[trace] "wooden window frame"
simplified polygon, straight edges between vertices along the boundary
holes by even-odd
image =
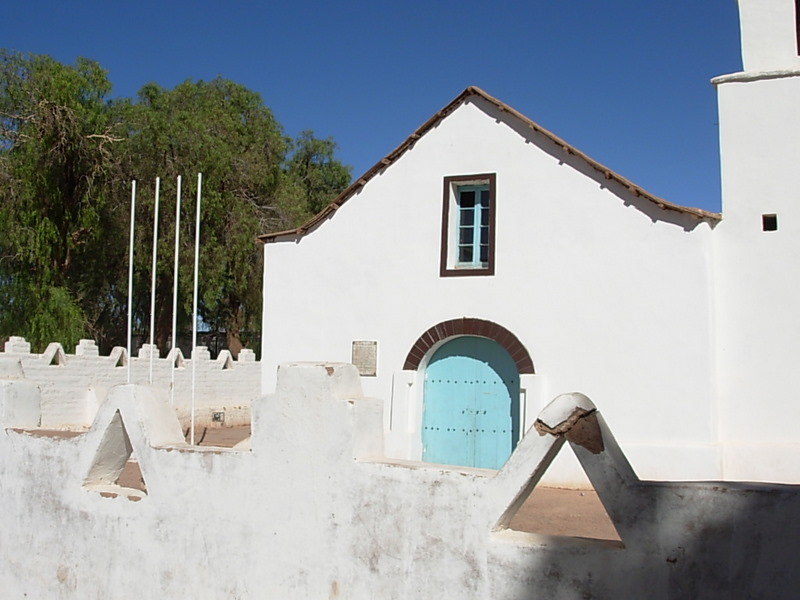
[[[486,173],[444,177],[443,188],[442,221],[440,259],[440,277],[479,276],[493,276],[495,271],[496,195],[496,173]],[[489,197],[488,202],[488,239],[487,260],[485,265],[478,266],[468,265],[459,265],[457,261],[458,245],[458,188],[462,186],[475,186],[484,185],[488,186]]]

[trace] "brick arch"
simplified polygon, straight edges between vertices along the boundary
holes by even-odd
[[[514,361],[520,374],[531,374],[535,372],[532,360],[527,350],[513,333],[498,324],[486,320],[464,317],[443,322],[433,326],[421,335],[414,344],[406,357],[403,370],[417,370],[422,359],[429,350],[440,341],[456,336],[469,335],[487,338],[493,340],[504,348]]]

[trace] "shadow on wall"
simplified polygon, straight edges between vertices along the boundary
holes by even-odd
[[[641,482],[635,475],[600,414],[586,396],[571,394],[559,397],[541,412],[535,426],[540,435],[528,435],[497,479],[522,481],[525,473],[531,474],[497,523],[495,536],[504,543],[528,544],[529,559],[520,562],[519,597],[574,598],[663,598],[667,599],[796,598],[800,577],[796,559],[800,550],[800,486],[712,482]],[[565,441],[570,443],[619,534],[620,542],[519,533],[506,528],[514,515]],[[538,572],[536,596],[525,596],[531,574]]]

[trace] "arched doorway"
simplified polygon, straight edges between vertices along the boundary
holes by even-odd
[[[453,338],[438,348],[428,361],[424,380],[422,430],[423,460],[429,462],[498,469],[506,462],[519,437],[520,416],[519,411],[519,373],[516,363],[505,349],[495,341],[482,337],[468,335]]]

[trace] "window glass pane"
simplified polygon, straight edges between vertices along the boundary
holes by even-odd
[[[479,269],[487,267],[489,263],[491,233],[490,216],[492,192],[489,182],[485,178],[477,176],[473,178],[466,177],[456,178],[450,181],[445,199],[450,218],[454,218],[456,222],[450,224],[448,239],[451,246],[450,264],[461,269]]]

